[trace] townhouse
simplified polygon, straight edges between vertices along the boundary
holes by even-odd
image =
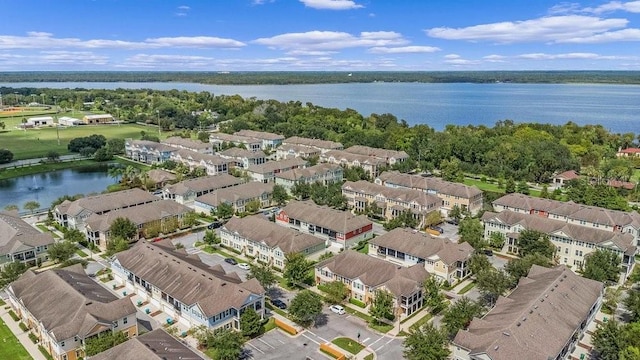
[[[510,210],[515,212],[532,214],[550,219],[563,221],[575,225],[621,233],[627,233],[633,235],[635,240],[634,246],[638,246],[638,241],[640,241],[640,215],[637,211],[628,212],[606,209],[598,207],[554,200],[538,198],[521,194],[514,193],[503,196],[492,203],[495,211],[500,212],[506,210]]]
[[[213,147],[211,143],[205,143],[199,140],[195,140],[174,136],[161,141],[161,143],[180,149],[188,150],[199,153],[213,155]]]
[[[464,211],[468,211],[473,215],[477,214],[483,207],[483,192],[474,186],[468,186],[463,184],[446,181],[439,178],[431,177],[425,177],[417,175],[404,174],[397,171],[386,171],[373,181],[377,184],[393,188],[406,188],[419,190],[431,194],[435,195],[442,199],[442,206],[440,209],[445,217],[455,206]]]
[[[424,281],[428,278],[429,274],[420,263],[409,267],[403,267],[351,250],[347,250],[315,265],[314,271],[316,284],[324,284],[335,281],[343,282],[347,287],[350,297],[369,305],[374,300],[377,291],[387,291],[393,295],[394,314],[402,319],[409,316],[423,306],[425,300],[423,286]]]
[[[344,150],[347,152],[354,154],[366,156],[384,160],[386,165],[391,166],[397,163],[403,162],[409,159],[409,155],[405,152],[401,151],[390,150],[359,145],[354,145]]]
[[[245,129],[234,133],[234,135],[239,136],[243,136],[259,140],[262,142],[261,149],[265,150],[269,150],[274,149],[280,145],[284,139],[284,136],[278,134],[266,132],[257,131]]]
[[[165,199],[170,199],[187,206],[192,206],[196,198],[219,189],[221,189],[238,185],[245,183],[243,179],[227,174],[218,174],[220,175],[207,176],[185,180],[174,184],[166,185],[162,190],[162,197]]]
[[[548,235],[549,239],[556,249],[556,256],[558,263],[563,264],[575,271],[581,269],[587,256],[598,249],[611,251],[620,256],[622,270],[622,280],[626,279],[633,267],[636,250],[634,238],[631,234],[591,228],[548,218],[544,218],[536,215],[516,212],[509,210],[505,210],[499,213],[489,212],[484,213],[482,219],[485,228],[484,235],[487,240],[495,233],[503,234],[506,241],[502,251],[518,254],[518,234],[524,230],[534,230]]]
[[[80,263],[66,268],[52,269],[37,273],[29,270],[8,286],[7,291],[11,307],[38,339],[41,346],[56,360],[76,360],[85,357],[84,347],[87,341],[102,334],[120,331],[128,337],[135,337],[138,333],[135,307],[128,297],[119,298],[87,276]]]
[[[131,248],[114,256],[110,264],[115,280],[124,285],[123,294],[134,293],[170,316],[173,321],[181,323],[189,327],[204,326],[211,329],[240,329],[240,316],[245,309],[252,308],[262,317],[264,317],[264,290],[256,279],[242,281],[236,272],[226,273],[221,265],[210,267],[203,264],[197,256],[178,252],[167,239],[157,243],[139,242]]]
[[[120,209],[101,214],[93,214],[87,218],[85,229],[87,239],[103,250],[107,248],[107,243],[111,238],[111,233],[110,228],[114,221],[119,218],[123,218],[128,219],[135,224],[138,230],[132,240],[137,240],[142,237],[147,238],[158,235],[156,233],[169,233],[183,227],[183,218],[189,213],[194,211],[190,208],[171,200],[160,200],[155,202],[128,208]]]
[[[294,158],[277,161],[270,161],[260,165],[250,165],[247,170],[247,174],[251,177],[252,181],[256,181],[265,183],[270,182],[275,182],[275,178],[276,174],[286,171],[306,167],[307,161],[300,158]]]
[[[196,168],[202,167],[206,170],[207,175],[215,175],[229,172],[229,164],[234,162],[227,159],[225,159],[217,155],[211,155],[194,152],[189,150],[180,149],[171,153],[170,160],[187,165],[192,172]]]
[[[451,284],[470,275],[469,262],[474,250],[468,243],[454,243],[445,238],[437,238],[427,234],[406,228],[397,228],[385,234],[372,239],[369,243],[369,255],[396,264],[407,267],[419,264],[425,268],[431,275],[436,276],[438,280]]]
[[[240,148],[233,147],[222,151],[218,152],[218,154],[221,158],[234,161],[234,167],[238,167],[243,169],[247,169],[251,165],[260,165],[265,163],[266,159],[264,153],[260,152],[255,152]]]
[[[154,188],[162,188],[168,184],[173,182],[177,180],[176,175],[172,173],[165,170],[159,169],[153,169],[146,172],[147,177],[148,181],[152,183]]]
[[[135,188],[126,190],[82,198],[74,201],[66,200],[55,207],[53,213],[56,221],[62,226],[83,231],[87,218],[93,214],[101,215],[115,210],[128,208],[159,201],[160,199],[152,194],[138,188]]]
[[[160,164],[170,159],[172,153],[177,151],[177,148],[164,144],[151,141],[141,140],[125,139],[125,155],[132,160],[152,165],[156,164]]]
[[[235,213],[242,213],[248,210],[247,205],[254,201],[260,209],[272,206],[272,196],[274,183],[266,183],[250,182],[234,186],[216,190],[207,194],[197,197],[194,202],[194,209],[198,212],[203,212],[208,215],[217,210],[218,206],[224,203],[232,205]]]
[[[221,227],[220,236],[222,244],[270,266],[283,270],[285,263],[285,255],[292,253],[300,253],[306,256],[312,255],[325,249],[325,241],[317,237],[277,225],[259,214],[242,218],[234,217]]]
[[[336,142],[318,139],[314,139],[295,136],[284,139],[281,145],[295,145],[302,146],[319,150],[322,153],[333,150],[343,150],[344,148],[343,144]]]
[[[378,169],[383,166],[386,166],[386,161],[383,159],[356,154],[342,150],[332,150],[321,154],[320,159],[321,162],[331,163],[341,165],[347,167],[361,167],[371,178],[375,178],[378,174]]]
[[[197,354],[187,346],[169,334],[163,328],[159,328],[136,337],[91,357],[91,360],[111,360],[115,359],[120,360],[200,360],[204,358]]]
[[[290,201],[276,216],[276,223],[283,226],[289,227],[302,232],[311,234],[325,240],[328,245],[333,245],[342,249],[347,249],[352,247],[362,240],[366,240],[373,236],[373,223],[364,216],[355,215],[348,211],[343,211],[330,208],[330,207],[317,205],[311,201]]]
[[[244,136],[233,135],[229,134],[221,133],[211,133],[209,140],[213,145],[217,149],[225,149],[229,147],[229,146],[244,147],[248,150],[256,152],[261,150],[262,145],[262,141],[260,140]]]
[[[296,169],[282,172],[275,174],[275,184],[282,186],[291,194],[293,187],[299,184],[307,184],[320,183],[323,185],[327,185],[335,183],[341,183],[343,180],[343,175],[344,171],[341,166],[333,164],[324,163],[309,167]]]
[[[404,188],[392,188],[361,180],[356,182],[346,181],[342,187],[342,193],[347,199],[348,206],[359,212],[364,212],[372,206],[377,210],[377,215],[389,220],[393,219],[400,215],[406,211],[410,211],[413,216],[418,222],[418,229],[425,226],[424,222],[427,214],[433,211],[440,211],[442,204],[442,200],[436,196],[419,190]]]
[[[17,212],[0,212],[0,270],[7,264],[13,262],[21,262],[30,266],[36,265],[48,259],[48,247],[54,243],[53,237],[47,233],[42,233],[21,219]]]
[[[282,145],[276,149],[276,159],[279,160],[291,158],[295,158],[299,157],[307,159],[317,156],[319,157],[321,155],[321,151],[315,148],[298,145],[286,144],[287,145]]]
[[[603,283],[581,277],[562,265],[550,269],[533,265],[527,277],[520,279],[519,284],[508,297],[499,297],[494,307],[481,318],[474,318],[469,325],[467,330],[459,330],[451,345],[453,359],[458,360],[484,359],[491,360],[536,359],[544,360],[551,359],[558,360],[568,358],[585,331],[587,326],[594,318],[601,306],[604,290]]]

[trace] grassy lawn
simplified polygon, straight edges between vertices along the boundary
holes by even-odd
[[[16,168],[4,169],[0,169],[0,180],[29,175],[49,172],[57,170],[93,165],[98,164],[93,160],[77,160],[79,161],[53,163],[41,164]],[[2,142],[0,139],[0,144]]]
[[[340,337],[342,338],[337,338],[332,341],[332,343],[354,355],[358,353],[363,349],[364,349],[364,346],[360,344],[356,341],[352,339],[345,337]]]
[[[495,184],[487,182],[483,182],[479,180],[467,178],[466,179],[465,177],[464,182],[465,185],[474,186],[478,187],[481,190],[491,191],[495,192],[504,193],[504,189],[499,187]]]
[[[6,302],[2,299],[0,299],[0,306],[2,306],[6,305]]]
[[[210,358],[213,359],[218,359],[218,355],[216,349],[214,348],[210,348],[203,352]]]
[[[28,360],[32,359],[31,357],[1,318],[0,320],[0,336],[4,341],[0,349],[0,359],[12,359],[22,360],[20,359]]]
[[[350,314],[358,317],[362,319],[368,323],[369,327],[382,333],[385,333],[393,329],[393,325],[383,323],[379,323],[374,320],[374,318],[366,314],[348,307],[345,307],[345,311]]]
[[[640,169],[635,169],[630,181],[635,183],[640,182]]]
[[[269,320],[263,325],[264,331],[265,333],[274,329],[278,326],[275,325],[275,318],[269,318]]]
[[[475,284],[476,283],[472,282],[468,284],[459,291],[458,294],[464,294],[471,290],[474,286],[475,288]]]
[[[429,313],[428,313],[409,327],[411,328],[409,329],[415,330],[419,328],[423,325],[427,323],[432,317],[433,316]]]
[[[374,354],[370,354],[366,356],[365,356],[364,360],[374,360]]]
[[[368,254],[369,248],[369,244],[367,243],[363,248],[358,250],[358,252],[365,254]]]
[[[77,249],[76,252],[76,254],[83,258],[88,257],[88,253],[87,255],[83,250],[79,249]]]

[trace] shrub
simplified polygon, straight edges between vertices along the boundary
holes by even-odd
[[[55,360],[52,357],[42,345],[39,345],[38,348],[43,355],[47,360]]]
[[[350,298],[349,301],[352,304],[362,308],[366,308],[366,304],[363,302],[354,298]]]
[[[28,336],[33,343],[36,344],[39,342],[38,338],[33,333],[29,333]]]
[[[26,332],[26,331],[30,330],[29,329],[26,324],[25,325],[22,321],[21,323],[20,321],[19,326],[22,330]]]
[[[16,313],[12,311],[14,310],[11,310],[10,309],[9,314],[12,318],[14,321],[18,321],[21,319],[15,314]]]

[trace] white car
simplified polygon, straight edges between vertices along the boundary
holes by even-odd
[[[239,262],[238,267],[244,270],[248,270],[250,269],[250,265],[246,263],[240,263]]]
[[[329,308],[331,311],[339,315],[341,315],[345,314],[345,311],[343,307],[339,305],[331,305]]]

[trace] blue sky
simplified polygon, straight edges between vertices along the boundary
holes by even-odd
[[[57,70],[136,70],[248,71],[331,70],[343,71],[448,70],[640,70],[640,1],[598,1],[564,2],[541,0],[174,0],[0,0],[0,71]]]

